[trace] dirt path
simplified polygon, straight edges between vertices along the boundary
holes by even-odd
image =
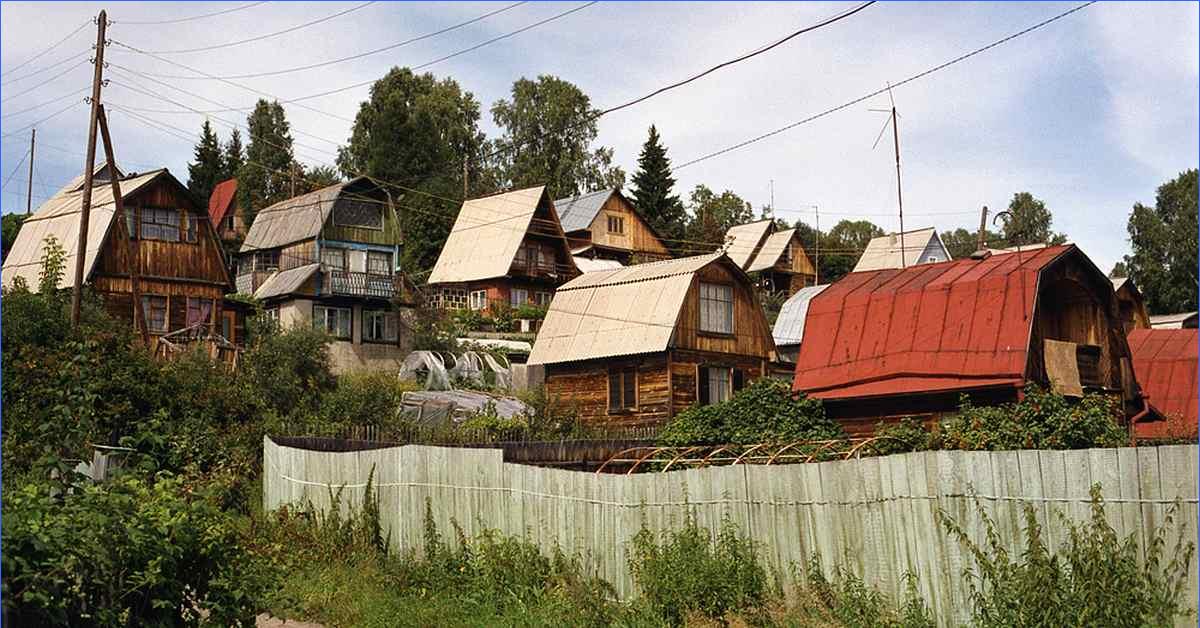
[[[312,622],[308,622],[293,620],[287,620],[281,619],[271,616],[266,613],[256,616],[256,628],[326,628],[321,624]]]

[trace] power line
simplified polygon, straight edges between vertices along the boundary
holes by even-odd
[[[869,99],[934,73],[1055,22],[1094,4],[1098,0],[1091,0],[996,41],[926,70],[885,87],[790,124],[727,147],[688,161],[674,167],[675,171],[739,149],[863,102]]]
[[[29,152],[27,149],[22,158],[9,176],[7,178],[3,184],[0,189],[6,188],[16,174],[29,156]]]
[[[245,79],[279,75],[314,69],[370,56],[395,49],[458,29],[521,6],[527,4],[527,0],[523,0],[515,3],[445,28],[401,41],[387,46],[345,57],[307,65],[277,70],[252,73],[218,76],[197,76],[162,74],[143,72],[143,76],[172,79],[185,80]]]
[[[9,73],[25,66],[54,49],[78,33],[84,28],[93,23],[93,20],[89,18],[68,34],[50,46],[21,63],[8,70]]]
[[[21,76],[3,81],[0,85],[8,85],[43,73],[70,61],[76,59],[89,53],[91,49],[87,49],[60,60],[50,65]]]
[[[88,63],[89,62],[85,60],[71,66],[64,71],[36,85],[21,92],[14,94],[7,95],[0,100],[0,103],[7,102],[13,99],[36,90],[41,87],[65,75],[78,67]]]
[[[151,21],[138,21],[116,20],[112,21],[113,24],[132,25],[162,25],[180,23],[211,17],[227,14],[251,8],[266,3],[265,0],[233,8],[215,12],[174,19]]]
[[[181,54],[208,51],[232,47],[272,38],[300,30],[357,11],[375,3],[375,0],[371,0],[345,10],[314,20],[278,31],[245,39],[207,46],[185,49],[147,51],[151,54]]]
[[[63,95],[48,101],[17,111],[4,113],[0,118],[6,118],[12,116],[19,115],[63,100],[90,89],[88,86]]]
[[[8,137],[22,133],[51,119],[58,116],[76,106],[83,103],[83,99],[69,104],[65,107],[48,116],[14,131],[0,135],[0,137]]]

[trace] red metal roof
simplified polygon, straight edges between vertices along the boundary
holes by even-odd
[[[237,188],[237,178],[233,178],[217,183],[210,196],[208,210],[211,222],[214,226],[218,225],[235,203]]]
[[[859,398],[1023,384],[1039,273],[1051,263],[1076,248],[1070,244],[1021,253],[994,255],[982,260],[966,259],[894,269],[851,273],[828,288],[810,302],[793,387],[821,399]]]
[[[1139,438],[1197,436],[1198,397],[1197,392],[1198,341],[1200,329],[1133,329],[1127,336],[1136,377],[1152,406],[1168,420],[1137,424],[1136,431]]]

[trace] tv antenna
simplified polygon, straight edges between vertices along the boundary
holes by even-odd
[[[880,131],[872,147],[872,151],[877,147],[888,127],[890,125],[893,131],[894,149],[897,180],[897,194],[899,214],[900,232],[901,268],[906,267],[906,251],[904,239],[904,228],[900,158],[898,124],[898,116],[890,81],[887,86],[891,109],[869,109],[869,111],[890,114]]]

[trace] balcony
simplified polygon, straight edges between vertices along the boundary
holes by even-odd
[[[322,272],[321,294],[330,295],[353,296],[386,299],[391,299],[403,293],[402,275],[376,274],[361,272],[334,270],[327,270]]]
[[[514,261],[510,268],[510,275],[537,278],[557,279],[567,274],[566,272],[567,268],[550,262],[537,262],[517,257]]]

